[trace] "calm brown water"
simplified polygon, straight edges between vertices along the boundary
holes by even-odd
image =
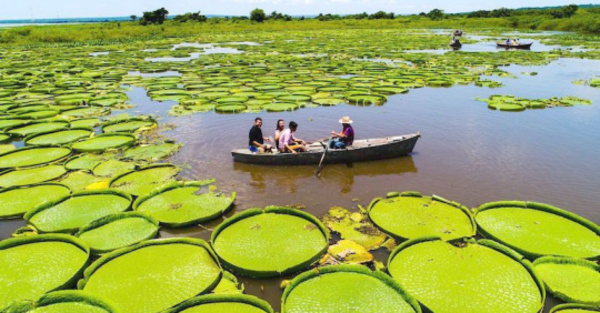
[[[495,89],[466,86],[415,89],[404,95],[392,96],[384,106],[361,107],[348,105],[302,109],[294,112],[226,115],[213,113],[203,113],[187,117],[169,117],[165,115],[172,103],[151,102],[143,89],[135,88],[129,93],[133,103],[139,104],[132,112],[160,114],[162,123],[172,123],[178,127],[163,134],[184,144],[182,150],[168,161],[185,167],[181,175],[185,179],[216,178],[220,190],[237,193],[235,211],[270,205],[302,204],[311,213],[320,217],[332,206],[355,208],[360,204],[366,206],[374,198],[392,191],[416,190],[428,195],[436,194],[471,207],[490,201],[507,200],[526,200],[548,203],[574,212],[600,224],[600,89],[571,84],[573,80],[600,76],[600,61],[561,59],[547,66],[531,67],[513,66],[506,68],[520,78],[492,78],[506,83],[504,87]],[[263,134],[272,136],[277,118],[299,122],[298,137],[308,140],[327,137],[330,130],[339,130],[338,118],[345,115],[353,117],[357,138],[381,137],[422,131],[422,136],[411,156],[377,162],[358,163],[351,165],[326,165],[320,179],[312,176],[316,166],[271,167],[232,163],[230,150],[246,146],[248,132],[256,115],[264,119]],[[538,98],[558,97],[572,95],[590,99],[595,105],[569,108],[556,108],[512,113],[489,110],[485,103],[474,101],[476,97],[487,97],[493,94],[510,94],[521,97]],[[281,293],[279,286],[281,279],[265,280],[242,279],[248,292],[267,300],[278,310]],[[215,224],[179,230],[163,229],[161,236],[191,236],[210,239],[210,230]],[[0,236],[5,239],[17,228],[23,225],[22,221],[0,221]],[[539,76],[521,76],[524,71],[537,71]],[[383,252],[375,254],[384,262],[387,255]],[[550,298],[549,304],[557,303]]]

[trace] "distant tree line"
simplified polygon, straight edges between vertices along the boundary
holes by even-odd
[[[492,10],[480,10],[467,13],[447,14],[441,9],[433,9],[427,13],[423,12],[419,13],[418,16],[425,17],[435,21],[445,19],[451,16],[465,16],[468,18],[509,18],[514,16],[535,15],[546,15],[556,19],[568,18],[574,15],[580,7],[572,3],[571,5],[556,8],[526,9],[509,9],[504,7]],[[199,11],[195,13],[187,13],[175,16],[173,20],[180,23],[193,22],[207,22],[218,23],[221,21],[238,21],[249,20],[253,22],[260,23],[267,21],[281,21],[302,20],[307,19],[303,16],[299,17],[295,17],[275,11],[267,14],[261,8],[256,8],[250,12],[250,16],[222,17],[212,17],[210,19]],[[365,12],[356,14],[344,15],[325,13],[327,14],[320,13],[314,19],[321,21],[348,20],[350,19],[359,20],[367,20],[394,19],[398,17],[394,12],[389,12],[380,11],[370,14]],[[143,12],[143,16],[139,20],[141,25],[163,24],[169,12],[165,8],[161,8],[157,10],[148,12]],[[137,15],[130,15],[133,21],[137,20]]]

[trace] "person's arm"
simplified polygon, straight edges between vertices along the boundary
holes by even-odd
[[[298,152],[294,151],[296,150],[291,149],[288,143],[285,143],[285,149],[289,151],[294,154],[298,154]]]
[[[331,133],[332,137],[337,138],[343,138],[347,136],[342,132],[343,133],[338,133],[334,131],[331,131]]]
[[[252,141],[253,145],[259,148],[264,148],[264,145],[259,143],[260,142],[254,141],[253,142]]]

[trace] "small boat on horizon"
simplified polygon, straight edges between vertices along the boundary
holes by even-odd
[[[348,163],[386,159],[398,157],[406,155],[412,152],[417,141],[421,134],[418,132],[411,134],[378,138],[355,140],[352,146],[342,149],[329,149],[324,159],[324,163],[328,164],[337,163]],[[308,145],[306,152],[299,152],[298,154],[274,152],[272,153],[253,153],[248,149],[241,149],[233,150],[232,154],[234,162],[269,165],[300,165],[319,164],[322,156],[326,149],[327,141],[318,141]]]
[[[530,48],[533,43],[522,44],[518,44],[514,45],[515,44],[509,44],[497,42],[497,47],[501,48],[510,49],[530,49]]]

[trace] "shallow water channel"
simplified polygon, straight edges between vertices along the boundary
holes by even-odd
[[[493,78],[504,83],[503,87],[494,89],[471,86],[455,86],[451,88],[428,88],[412,89],[409,93],[393,96],[383,106],[364,106],[340,105],[333,107],[306,108],[291,112],[250,114],[220,114],[212,112],[180,117],[171,117],[166,114],[174,102],[151,102],[143,88],[133,88],[127,93],[136,107],[130,111],[136,114],[151,114],[160,116],[160,122],[173,124],[177,127],[162,134],[183,144],[183,149],[167,161],[184,167],[181,178],[198,180],[216,177],[220,191],[237,192],[234,213],[250,208],[271,205],[304,205],[309,212],[321,218],[332,205],[355,209],[358,204],[366,206],[374,198],[392,191],[416,190],[426,195],[436,194],[473,208],[485,202],[504,200],[529,200],[551,204],[576,213],[596,223],[600,223],[600,119],[600,89],[571,83],[575,80],[600,76],[600,61],[569,59],[560,59],[546,66],[511,66],[504,68],[519,78]],[[346,114],[353,118],[357,139],[423,132],[412,155],[384,161],[349,164],[327,165],[318,179],[313,174],[316,166],[272,167],[232,163],[230,150],[247,146],[248,132],[256,115],[264,119],[263,134],[271,137],[278,118],[299,123],[297,137],[309,140],[327,137],[331,130],[339,131],[338,119]],[[490,111],[485,103],[476,101],[476,97],[486,98],[494,94],[508,94],[531,99],[568,96],[576,96],[592,100],[594,105],[516,112]],[[248,293],[256,295],[270,302],[279,311],[281,292],[279,285],[287,277],[269,280],[241,279]],[[213,224],[176,230],[162,228],[161,237],[180,236],[200,237],[209,241]],[[18,227],[23,225],[23,221],[2,221],[0,225],[0,236],[5,239]],[[387,252],[375,252],[378,260],[386,262]],[[524,76],[521,72],[538,72],[537,76]],[[557,302],[551,298],[547,303],[548,307]]]
[[[600,61],[560,59],[547,66],[512,66],[504,68],[519,78],[493,78],[504,82],[504,87],[494,89],[466,86],[415,89],[406,94],[392,96],[384,105],[367,107],[343,105],[333,107],[305,108],[294,112],[226,115],[212,112],[185,117],[171,117],[164,115],[174,102],[150,102],[142,88],[135,88],[129,93],[133,103],[139,104],[133,112],[163,115],[161,122],[175,124],[176,128],[163,134],[182,143],[184,148],[169,161],[178,164],[185,164],[182,176],[187,179],[216,178],[220,189],[227,192],[237,191],[235,211],[270,205],[302,204],[311,213],[321,217],[334,205],[355,209],[358,204],[367,205],[374,198],[392,191],[415,190],[427,195],[436,194],[474,208],[484,202],[504,200],[528,200],[551,204],[579,214],[600,224],[600,175],[600,90],[570,82],[600,75]],[[299,123],[298,137],[308,140],[327,137],[330,130],[339,130],[338,118],[345,115],[351,115],[358,138],[380,137],[422,131],[422,135],[412,155],[391,160],[350,164],[326,165],[320,179],[313,176],[315,166],[273,167],[232,163],[230,150],[247,145],[247,134],[256,116],[264,118],[263,134],[271,137],[277,119],[293,120]],[[574,95],[592,100],[594,105],[516,112],[490,111],[485,103],[475,101],[476,97],[488,97],[494,94],[508,94],[532,99]],[[261,280],[242,279],[248,292],[267,300],[278,310],[281,293],[279,286],[281,279]],[[210,239],[210,230],[215,224],[173,231],[163,229],[162,236],[191,236]],[[375,253],[377,259],[385,262],[388,252]],[[527,76],[521,72],[538,72],[538,76]],[[549,299],[546,306],[554,305],[557,300]]]

